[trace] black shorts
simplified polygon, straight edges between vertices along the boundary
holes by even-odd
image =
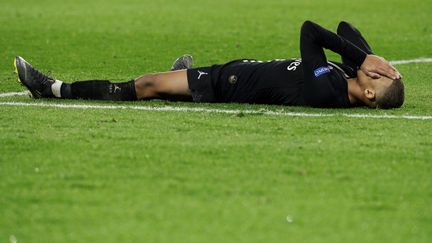
[[[214,84],[217,80],[215,77],[217,72],[216,71],[218,64],[210,67],[202,67],[198,68],[188,69],[187,72],[188,85],[191,92],[192,96],[194,102],[217,102],[215,95]]]
[[[194,102],[247,103],[274,104],[293,104],[298,103],[299,86],[297,78],[291,77],[289,82],[287,79],[287,66],[293,60],[264,62],[246,59],[232,61],[222,65],[215,65],[208,67],[193,68],[187,70],[188,83]]]

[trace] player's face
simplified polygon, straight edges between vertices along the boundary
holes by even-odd
[[[364,89],[369,88],[369,89],[373,89],[378,97],[380,93],[385,91],[387,87],[389,87],[393,81],[393,80],[387,77],[383,76],[379,78],[375,79],[368,76],[361,70],[358,70],[357,74],[358,78],[359,85]]]
[[[366,104],[371,107],[376,107],[376,103],[375,102],[376,98],[381,96],[391,84],[392,84],[393,80],[384,76],[382,76],[379,78],[375,79],[370,77],[366,75],[363,71],[359,70],[357,73],[357,79],[358,83],[362,90],[365,97],[370,101],[366,103]]]

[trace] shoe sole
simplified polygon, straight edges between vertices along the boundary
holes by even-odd
[[[30,98],[34,98],[34,97],[29,88],[24,84],[22,82],[19,77],[18,70],[16,62],[16,58],[13,63],[15,71],[14,69],[14,72],[17,76],[16,82],[22,86],[27,88],[30,92],[28,94]]]
[[[176,71],[181,70],[188,69],[193,67],[193,57],[191,55],[187,54],[184,55],[176,59],[173,64],[170,70],[171,71]],[[180,62],[183,64],[185,63],[190,64],[185,66],[191,66],[189,67],[185,67],[180,69],[174,68],[173,67],[179,62]],[[185,58],[187,60],[189,60],[189,62],[185,62]]]

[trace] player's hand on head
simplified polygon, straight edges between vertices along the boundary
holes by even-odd
[[[366,75],[372,78],[380,78],[381,76],[385,76],[391,79],[396,79],[401,78],[401,77],[398,71],[387,61],[383,58],[375,55],[367,55],[367,56],[360,68]]]

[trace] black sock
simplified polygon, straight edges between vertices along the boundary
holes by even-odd
[[[137,100],[135,89],[135,85],[133,80],[126,82],[117,83],[113,83],[107,80],[91,80],[87,81],[79,81],[69,84],[63,83],[61,87],[61,97],[68,99],[85,99],[102,100],[125,101]]]

